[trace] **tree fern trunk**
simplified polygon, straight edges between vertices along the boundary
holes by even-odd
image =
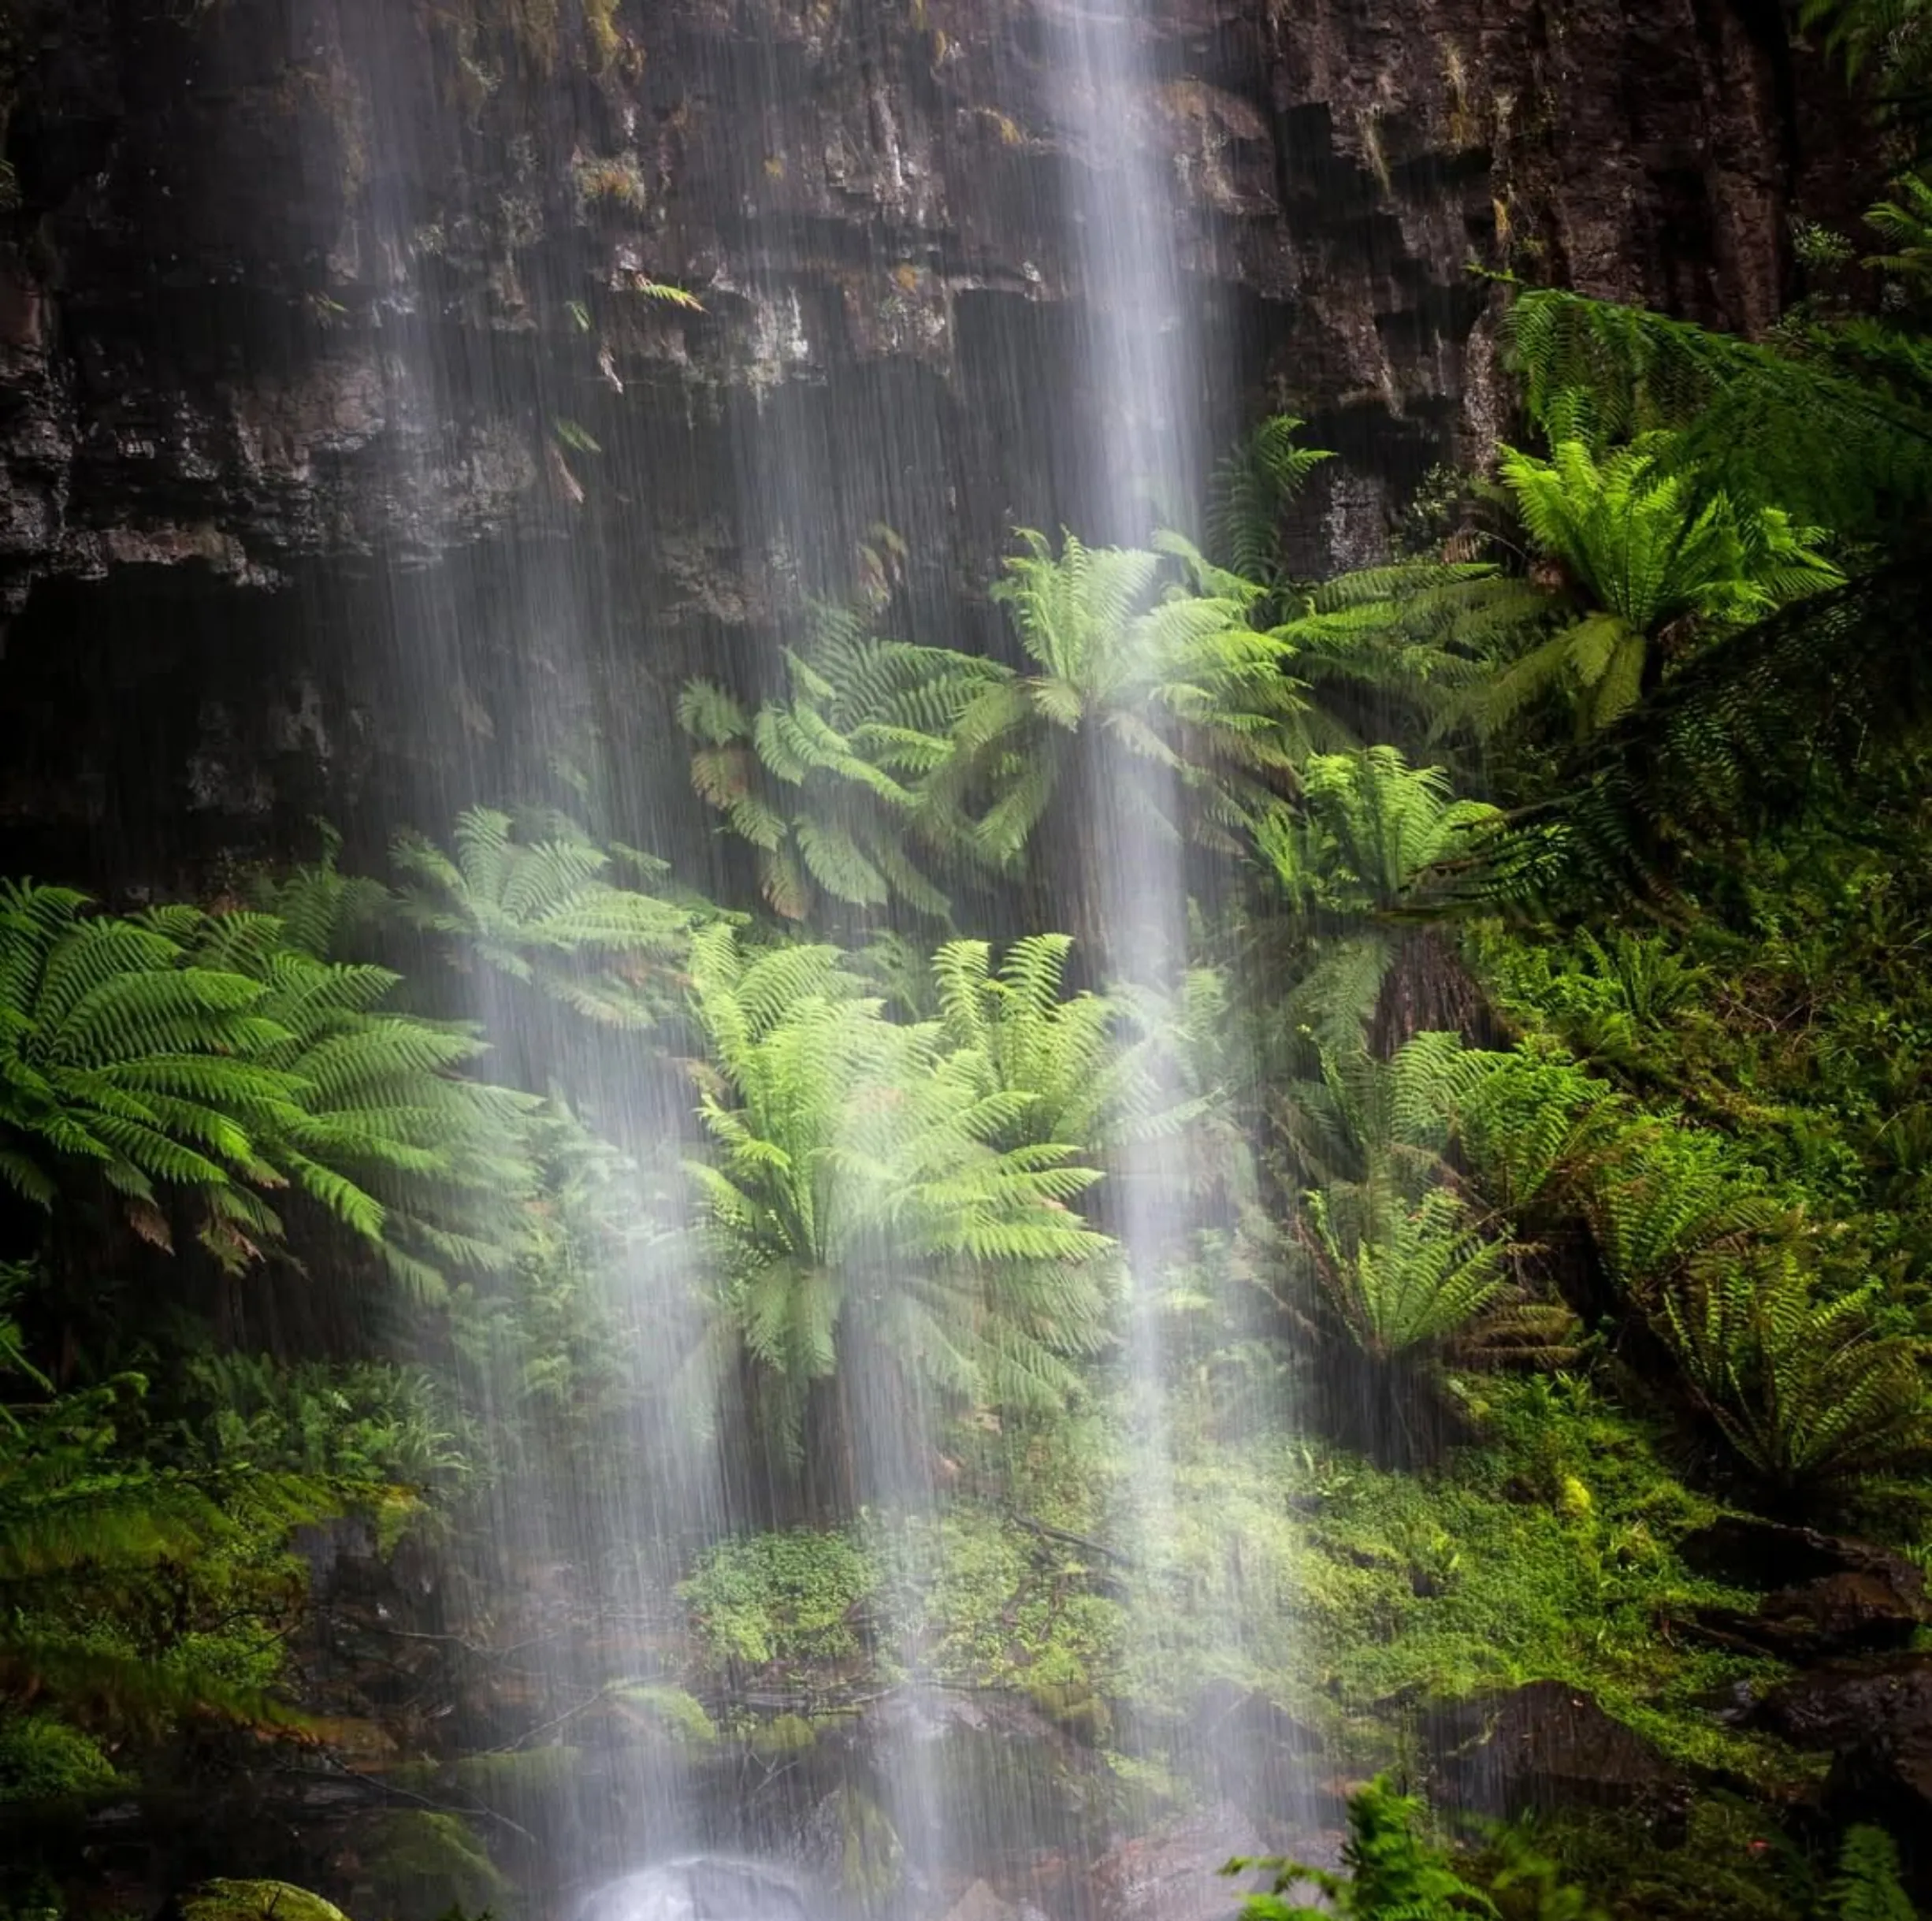
[[[1495,1020],[1477,983],[1462,962],[1451,932],[1440,927],[1424,926],[1404,933],[1383,983],[1370,1024],[1370,1049],[1377,1058],[1388,1060],[1418,1032],[1438,1031],[1455,1032],[1469,1046],[1483,1048],[1495,1046],[1499,1038]]]

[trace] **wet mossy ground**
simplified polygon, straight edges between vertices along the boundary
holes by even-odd
[[[1427,1471],[1396,1471],[1313,1441],[1182,1442],[1163,1540],[1132,1555],[1109,1544],[1109,1499],[1124,1458],[1101,1417],[1041,1441],[1015,1479],[1020,1505],[957,1499],[934,1516],[874,1514],[849,1530],[746,1537],[711,1550],[684,1585],[704,1665],[715,1676],[752,1670],[827,1692],[901,1677],[1024,1693],[1055,1722],[1105,1753],[1130,1720],[1138,1748],[1187,1722],[1190,1702],[1210,1689],[1260,1698],[1318,1736],[1338,1778],[1418,1761],[1417,1730],[1437,1709],[1534,1681],[1555,1681],[1585,1693],[1687,1771],[1775,1793],[1796,1789],[1817,1771],[1806,1758],[1718,1718],[1715,1707],[1785,1672],[1778,1663],[1715,1640],[1697,1626],[1700,1610],[1749,1607],[1752,1597],[1692,1572],[1677,1544],[1719,1510],[1673,1474],[1651,1433],[1579,1377],[1466,1377],[1455,1388],[1475,1438]]]

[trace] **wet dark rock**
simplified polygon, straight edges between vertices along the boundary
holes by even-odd
[[[1757,1718],[1759,1725],[1802,1747],[1830,1751],[1834,1756],[1823,1792],[1827,1811],[1840,1822],[1870,1822],[1884,1827],[1898,1840],[1921,1895],[1932,1893],[1932,1654],[1919,1653],[1821,1666],[1779,1685],[1767,1696]]]
[[[1079,153],[1040,17],[1064,0],[929,0],[917,8],[807,8],[788,0],[660,0],[619,6],[617,44],[601,53],[574,7],[496,9],[497,20],[550,20],[551,44],[519,48],[502,24],[459,46],[430,0],[127,8],[116,0],[24,0],[9,103],[19,205],[0,211],[0,616],[18,613],[0,665],[0,716],[36,745],[0,790],[0,819],[32,824],[32,865],[117,883],[175,884],[159,856],[103,837],[283,849],[301,822],[400,817],[424,767],[445,767],[554,708],[555,675],[492,707],[485,658],[526,671],[534,634],[567,634],[570,671],[608,690],[601,710],[662,708],[661,686],[735,648],[759,649],[808,593],[842,597],[868,529],[886,523],[911,555],[906,590],[922,633],[979,643],[957,585],[990,578],[1012,524],[1098,526],[1068,450],[1095,411],[1083,346],[1079,247],[1062,188]],[[1829,221],[1856,181],[1836,150],[1818,155],[1770,9],[1742,0],[1602,0],[1566,9],[1559,36],[1499,0],[1169,0],[1151,11],[1155,79],[1131,107],[1139,135],[1166,160],[1177,244],[1211,373],[1205,451],[1266,397],[1335,449],[1313,483],[1295,541],[1296,565],[1376,558],[1391,512],[1436,460],[1488,444],[1503,419],[1490,292],[1470,259],[1753,329],[1774,314],[1785,269],[1789,206]],[[373,700],[371,667],[421,659],[437,621],[463,637],[466,671],[428,668],[433,699]],[[561,555],[545,585],[503,592],[505,555]],[[564,416],[606,451],[573,454],[557,440]],[[655,281],[696,295],[701,312],[638,293]],[[628,700],[630,678],[648,671],[656,701]]]
[[[1568,1807],[1631,1811],[1649,1820],[1659,1840],[1667,1843],[1681,1828],[1692,1785],[1687,1774],[1641,1736],[1604,1711],[1590,1696],[1559,1681],[1545,1681],[1455,1704],[1432,1717],[1426,1738],[1441,1798],[1465,1811],[1503,1818]]]
[[[668,0],[607,59],[567,39],[520,63],[509,44],[471,47],[496,84],[470,84],[439,9],[425,4],[163,9],[128,32],[109,0],[25,0],[34,32],[13,112],[22,243],[0,249],[0,559],[19,590],[37,572],[191,561],[258,583],[299,556],[392,551],[417,557],[564,523],[533,370],[541,349],[588,398],[643,377],[697,393],[843,380],[868,362],[917,364],[956,388],[970,381],[975,313],[1064,302],[1078,293],[1075,250],[1054,184],[1076,147],[1035,17],[1058,0],[933,0],[863,27],[843,10]],[[1485,295],[1463,272],[1471,255],[1750,328],[1776,311],[1793,139],[1777,46],[1744,5],[1585,6],[1547,43],[1487,0],[1326,0],[1284,12],[1254,0],[1172,0],[1155,23],[1161,76],[1132,110],[1171,168],[1183,255],[1204,287],[1239,289],[1266,315],[1266,360],[1298,408],[1326,417],[1364,407],[1484,433],[1494,424]],[[475,392],[412,392],[401,359],[411,336],[470,336],[493,375]],[[395,135],[380,113],[407,129],[409,203],[385,211],[378,188]],[[629,296],[640,275],[693,288],[702,315]],[[576,341],[567,301],[594,310],[596,335]]]
[[[1175,1822],[1149,1835],[1120,1842],[1097,1863],[1093,1874],[1093,1891],[1101,1921],[1225,1921],[1237,1911],[1247,1882],[1223,1877],[1217,1871],[1232,1857],[1265,1855],[1269,1852],[1257,1828],[1237,1809],[1224,1804]]]
[[[1681,1551],[1696,1570],[1739,1585],[1770,1589],[1754,1611],[1705,1610],[1699,1618],[1707,1626],[1793,1660],[1904,1648],[1920,1626],[1932,1622],[1932,1604],[1923,1572],[1903,1556],[1874,1544],[1802,1528],[1741,1517],[1728,1517],[1687,1539]]]
[[[1300,1758],[1321,1752],[1322,1737],[1262,1695],[1227,1681],[1204,1689],[1191,1704],[1191,1725],[1195,1741],[1206,1752],[1230,1752],[1248,1755]]]
[[[1884,1660],[1823,1665],[1779,1685],[1764,1696],[1756,1718],[1759,1725],[1800,1747],[1847,1751],[1867,1741],[1887,1739],[1897,1728],[1922,1722],[1932,1735],[1932,1655],[1908,1654]]]
[[[1710,1719],[1721,1726],[1736,1727],[1748,1726],[1756,1719],[1760,1709],[1757,1693],[1749,1681],[1739,1680],[1693,1697],[1692,1704]]]

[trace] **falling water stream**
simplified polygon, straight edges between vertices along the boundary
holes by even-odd
[[[1054,513],[1095,541],[1139,546],[1201,496],[1206,381],[1176,234],[1175,196],[1146,0],[1072,0],[1043,9],[1049,111],[1064,154],[1050,217],[1074,236],[1068,269],[1083,412]],[[749,570],[783,626],[842,589],[856,540],[871,522],[929,526],[946,515],[946,415],[864,397],[843,409],[810,390],[829,354],[827,314],[802,304],[781,255],[807,256],[816,243],[809,223],[775,221],[738,287],[767,370],[728,429],[730,492]],[[466,751],[424,766],[414,806],[439,824],[479,796],[508,801],[530,786],[532,760],[600,699],[592,662],[601,621],[648,637],[652,608],[613,608],[582,539],[521,542],[486,613],[434,570],[404,574],[392,610],[396,685],[406,711],[458,708]],[[714,1419],[675,1431],[640,1422],[626,1459],[528,1461],[492,1528],[499,1564],[556,1570],[558,1614],[537,1625],[527,1657],[550,1692],[586,1697],[609,1684],[609,1645],[660,1604],[697,1544],[760,1525],[716,1444],[743,1411],[721,1404]],[[477,450],[466,437],[477,400],[501,384],[492,362],[456,358],[447,343],[471,337],[438,312],[433,250],[448,241],[419,197],[439,128],[422,98],[399,92],[396,12],[343,0],[338,30],[373,106],[363,269],[388,340],[388,407],[408,455],[397,486],[427,499]],[[659,1743],[574,1795],[555,1881],[596,1921],[784,1921],[793,1884],[768,1878],[784,1848],[771,1823],[714,1807],[676,1748]],[[1012,1842],[1002,1827],[1049,1831],[1072,1819],[1042,1795],[1023,1761],[991,1790],[955,1772],[957,1703],[931,1687],[912,1648],[894,1651],[908,1678],[872,1717],[879,1731],[858,1788],[883,1810],[904,1866],[898,1901],[916,1921],[935,1921],[963,1886]],[[1183,1227],[1180,1174],[1154,1155],[1137,1161],[1111,1205],[1128,1285],[1123,1356],[1125,1466],[1108,1525],[1118,1565],[1143,1570],[1131,1626],[1153,1671],[1176,1623],[1157,1577],[1174,1533],[1176,1492],[1159,1300],[1163,1270]],[[1105,963],[1117,979],[1170,990],[1188,962],[1187,894],[1172,773],[1150,761],[1131,790],[1084,782],[1079,830]],[[508,1009],[480,978],[470,1012],[514,1052],[529,1085],[550,1078],[593,1090],[602,1128],[644,1160],[672,1158],[688,1121],[657,1089],[632,1087],[578,1035],[516,1033]],[[864,1380],[853,1388],[857,1492],[880,1505],[874,1524],[934,1529],[940,1505],[923,1466],[905,1456],[905,1409],[869,1406]],[[752,41],[719,82],[750,101],[736,143],[748,199],[781,177],[797,71],[784,48]],[[537,353],[533,425],[565,504],[600,477],[569,433],[574,374]],[[692,1275],[660,1246],[622,1279],[637,1297],[614,1305],[643,1343]],[[525,644],[507,656],[477,638],[507,614]],[[578,770],[607,782],[624,772],[593,740]],[[529,290],[561,308],[570,288]],[[749,1852],[766,1856],[764,1870],[728,1863]]]

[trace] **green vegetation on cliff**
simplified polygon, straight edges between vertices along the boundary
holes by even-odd
[[[1932,498],[1926,182],[1904,161],[1875,229],[1876,307],[1824,284],[1766,341],[1747,343],[1551,290],[1510,290],[1518,442],[1444,492],[1382,566],[1317,582],[1294,578],[1284,534],[1317,457],[1278,419],[1224,466],[1207,552],[1172,531],[1128,550],[1025,533],[991,596],[1010,624],[1000,660],[888,637],[859,612],[826,610],[782,679],[691,679],[662,728],[722,830],[715,905],[606,821],[476,805],[438,842],[399,832],[392,886],[318,865],[256,876],[245,894],[125,909],[22,879],[0,892],[0,1802],[87,1802],[257,1738],[388,1741],[396,1793],[360,1870],[401,1912],[501,1897],[500,1777],[573,1770],[578,1737],[644,1754],[680,1742],[786,1765],[888,1683],[1020,1696],[1113,1793],[1184,1801],[1203,1702],[1227,1702],[1325,1748],[1336,1775],[1455,1774],[1439,1726],[1551,1685],[1685,1793],[1685,1897],[1670,1895],[1655,1815],[1629,1804],[1544,1834],[1588,1893],[1508,1837],[1453,1867],[1385,1784],[1359,1794],[1343,1875],[1283,1868],[1254,1921],[1286,1921],[1306,1884],[1349,1914],[1894,1914],[1893,1860],[1810,1753],[1742,1714],[1805,1652],[1753,1625],[1761,1592],[1702,1555],[1726,1522],[1860,1531],[1906,1571],[1932,1565],[1932,1000],[1923,532]],[[384,1555],[406,1537],[506,1594],[550,1569],[570,1674],[501,1685],[490,1752],[463,1756],[436,1723],[314,1695],[307,1568],[347,1529]],[[1123,953],[1094,879],[1101,800],[1129,797],[1193,894],[1187,954]],[[1819,5],[1845,49],[1911,77],[1920,8]],[[853,1893],[877,1897],[904,1853],[879,1804],[842,1781]],[[567,1566],[559,1477],[647,1522]],[[480,1605],[453,1627],[381,1629],[486,1667],[522,1642]],[[661,1540],[652,1488],[731,1487],[734,1525]],[[466,43],[555,50],[555,9],[462,10]],[[1815,1790],[1830,1814],[1757,1860],[1776,1809]],[[210,1884],[207,1921],[280,1902],[240,1882]],[[606,8],[582,10],[592,65],[621,50]]]

